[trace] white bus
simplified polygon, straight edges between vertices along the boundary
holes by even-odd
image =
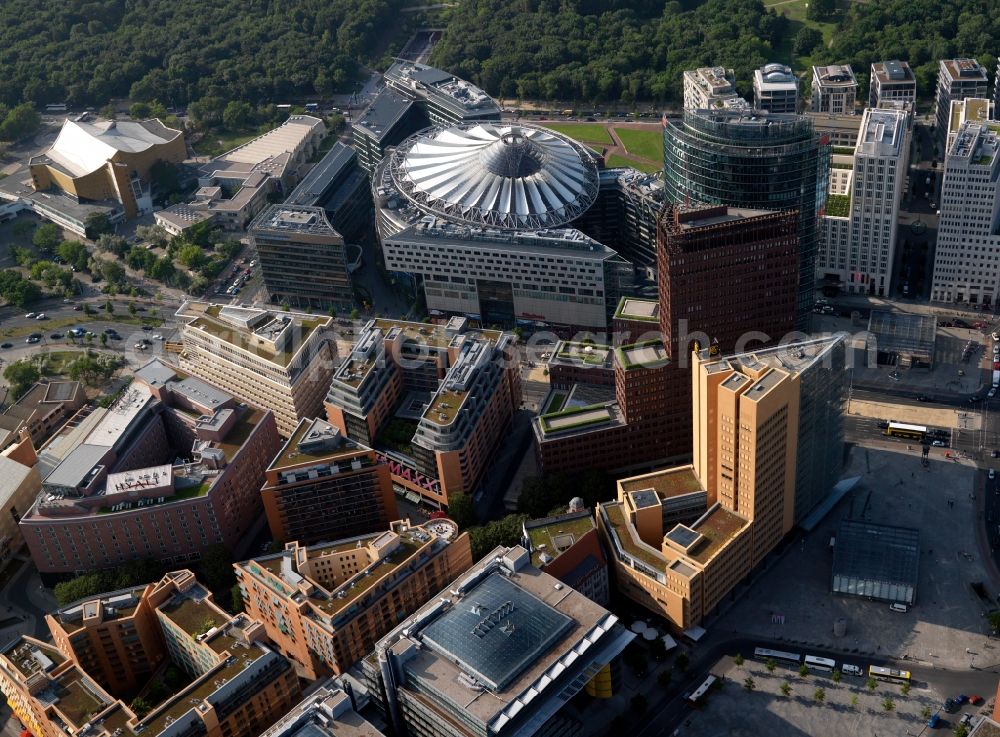
[[[778,662],[800,664],[802,656],[796,653],[787,652],[758,647],[754,652],[754,657],[758,659],[765,660],[772,659]]]
[[[836,664],[835,660],[810,655],[806,655],[804,661],[805,665],[812,669],[818,670],[826,672],[830,672],[835,668]]]
[[[48,104],[45,107],[47,113],[59,113],[67,111],[67,105],[64,103],[54,103]]]
[[[701,700],[713,685],[717,679],[714,675],[709,675],[703,683],[694,691],[688,696],[688,700],[692,706],[698,705]]]

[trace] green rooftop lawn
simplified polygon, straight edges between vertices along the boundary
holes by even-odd
[[[633,158],[614,154],[607,157],[605,165],[609,168],[632,168],[645,173],[652,174],[657,173],[662,170],[662,164],[656,164]]]
[[[659,128],[653,129],[636,129],[616,127],[615,132],[625,147],[629,154],[656,162],[663,162],[663,136]]]
[[[596,123],[582,123],[569,122],[565,123],[545,123],[543,126],[581,142],[605,145],[611,145],[613,141],[604,124]]]
[[[825,214],[829,216],[846,217],[850,215],[850,207],[851,197],[848,195],[828,195],[825,208]]]

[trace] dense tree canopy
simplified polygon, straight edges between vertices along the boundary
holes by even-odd
[[[631,0],[468,0],[461,12],[454,13],[443,38],[433,52],[432,62],[480,84],[490,93],[507,98],[590,101],[652,100],[678,103],[682,97],[682,71],[701,65],[734,67],[742,94],[749,95],[753,69],[769,61],[793,62],[781,50],[795,47],[793,52],[823,63],[849,62],[863,79],[872,60],[907,59],[916,71],[922,97],[932,96],[938,60],[962,55],[983,59],[996,52],[994,40],[1000,36],[1000,17],[992,0],[890,0],[878,3],[850,3],[828,48],[818,42],[815,32],[796,39],[803,26],[766,10],[760,0],[709,0],[694,2]],[[820,1],[816,8],[823,20],[836,20],[830,3]]]
[[[0,6],[0,103],[12,106],[26,99],[38,104],[55,102],[99,106],[112,98],[130,96],[135,101],[148,102],[155,99],[169,106],[180,106],[209,95],[256,102],[343,88],[356,76],[356,61],[368,61],[384,47],[381,41],[387,29],[399,28],[396,0],[175,0],[5,0]]]

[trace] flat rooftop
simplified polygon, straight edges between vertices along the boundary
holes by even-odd
[[[578,408],[574,408],[540,416],[538,419],[544,434],[554,434],[572,430],[589,430],[616,421],[618,416],[617,407],[610,404],[594,405]]]
[[[324,197],[328,197],[330,187],[343,175],[345,170],[356,165],[357,155],[353,148],[337,141],[324,156],[309,172],[295,188],[286,200],[284,205],[305,206],[318,206]]]
[[[378,92],[368,107],[353,123],[353,128],[360,130],[377,141],[381,141],[406,114],[415,103],[391,89],[386,87]]]
[[[158,609],[160,613],[193,638],[206,632],[213,627],[218,627],[229,621],[230,617],[208,601],[208,592],[199,585],[195,585],[185,592],[176,594],[172,600]]]
[[[310,443],[309,440],[317,440],[316,433],[331,427],[325,422],[314,420],[302,419],[292,435],[270,464],[268,470],[280,469],[295,466],[333,462],[343,458],[352,458],[369,449],[338,433],[325,447],[320,443]],[[317,429],[317,422],[322,422],[323,428]],[[306,443],[302,444],[303,439]]]
[[[383,733],[354,711],[350,695],[329,685],[320,688],[294,707],[261,735],[261,737],[383,737]]]
[[[554,558],[574,544],[587,533],[596,528],[591,512],[583,511],[538,520],[528,521],[525,525],[532,549],[532,563],[537,566],[541,564],[540,555],[546,553]]]
[[[659,301],[655,299],[644,299],[632,297],[623,297],[620,301],[614,317],[616,318],[633,320],[638,321],[646,321],[657,324],[659,320]]]
[[[739,532],[749,524],[748,520],[717,505],[712,508],[701,518],[691,526],[692,530],[700,534],[703,538],[702,542],[686,554],[692,559],[703,565],[713,557]]]
[[[254,220],[248,229],[252,233],[258,232],[266,238],[277,234],[288,237],[300,234],[304,235],[338,237],[340,236],[328,221],[325,211],[319,207],[283,204],[281,205],[273,204],[264,209]]]
[[[858,85],[853,71],[850,65],[836,64],[824,66],[813,66],[814,80],[819,82],[824,87],[841,88],[854,87]]]
[[[758,370],[767,367],[781,369],[793,374],[806,370],[817,362],[826,359],[837,346],[844,344],[849,336],[842,331],[831,336],[808,340],[725,357],[705,366],[711,374],[718,371],[747,369]],[[703,360],[711,357],[708,349],[703,349],[700,356]]]
[[[621,347],[616,350],[616,354],[624,368],[628,370],[639,368],[656,368],[669,364],[669,356],[662,341],[656,340]]]
[[[595,343],[588,343],[560,340],[550,356],[549,363],[562,363],[574,365],[582,364],[591,367],[596,367],[600,366],[609,367],[613,349],[609,346]]]
[[[557,694],[570,685],[565,679],[602,664],[621,651],[632,638],[609,612],[570,587],[560,584],[556,579],[521,561],[527,554],[521,547],[496,550],[377,644],[400,655],[400,666],[406,675],[402,688],[410,689],[409,683],[418,683],[421,694],[434,707],[435,703],[454,704],[470,719],[496,734],[526,706],[529,693],[535,708],[547,709],[563,703]]]
[[[638,537],[633,525],[626,519],[621,502],[611,502],[601,505],[619,543],[626,553],[657,571],[664,569],[667,563],[666,557],[656,548],[637,542]]]
[[[943,60],[939,63],[953,82],[981,82],[985,83],[988,81],[987,72],[976,59],[961,58],[963,59],[955,59]]]
[[[705,490],[704,486],[696,476],[692,466],[683,466],[677,468],[673,468],[619,480],[618,485],[626,493],[642,490],[651,489],[661,498],[666,498]]]
[[[877,77],[881,85],[889,85],[909,83],[915,84],[915,77],[907,61],[891,60],[893,61],[875,62],[872,65],[872,74]]]

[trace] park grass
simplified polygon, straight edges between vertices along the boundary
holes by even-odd
[[[222,131],[208,133],[199,141],[191,146],[196,154],[206,156],[217,156],[252,140],[263,134],[258,132],[236,131],[238,132]]]
[[[611,145],[613,142],[607,130],[605,125],[596,123],[543,123],[544,127],[548,128],[581,142],[605,145]]]
[[[611,168],[630,167],[646,173],[656,173],[662,170],[662,164],[656,164],[642,160],[636,159],[615,154],[608,157],[606,161],[606,167]]]
[[[663,140],[662,133],[659,129],[647,130],[624,128],[615,127],[615,132],[625,147],[628,153],[634,156],[656,162],[663,162]]]
[[[34,357],[45,360],[42,373],[46,376],[62,376],[66,374],[70,365],[79,358],[87,355],[86,350],[57,350],[38,354]]]

